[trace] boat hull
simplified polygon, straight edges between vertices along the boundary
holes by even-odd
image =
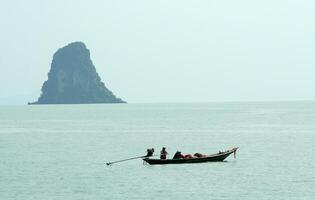
[[[221,162],[225,160],[229,155],[236,152],[237,148],[233,148],[235,149],[229,150],[225,152],[209,155],[205,157],[199,158],[180,159],[156,159],[144,158],[143,160],[149,164],[151,165],[155,165],[174,164],[190,164],[195,163],[214,162]]]

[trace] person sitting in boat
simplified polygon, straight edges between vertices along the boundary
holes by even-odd
[[[147,149],[147,155],[144,157],[149,157],[153,156],[154,150],[154,148],[150,148],[152,149]]]
[[[173,159],[181,159],[185,157],[180,153],[182,152],[178,151],[174,154]]]
[[[194,157],[190,154],[186,154],[185,156],[184,154],[184,159],[190,159]]]
[[[195,153],[194,156],[195,157],[200,158],[205,157],[207,156],[200,153]]]
[[[166,159],[167,154],[168,154],[165,147],[163,147],[160,153],[160,159]]]

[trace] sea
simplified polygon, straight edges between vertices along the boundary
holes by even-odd
[[[69,105],[0,106],[0,200],[99,200],[152,199],[161,200],[174,199],[178,200],[185,199],[203,200],[208,199],[240,199],[244,200],[253,199],[272,200],[276,199],[295,200],[315,200],[315,102],[241,102],[195,103],[133,104]],[[170,158],[178,150],[185,154],[201,153],[210,154],[229,149],[233,147],[239,147],[235,160],[232,154],[223,162],[177,165],[161,165],[151,166],[138,159],[122,162],[107,167],[106,163],[127,158],[144,155],[147,148],[154,148],[157,156],[162,147],[166,147]]]

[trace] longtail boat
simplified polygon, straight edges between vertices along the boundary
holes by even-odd
[[[236,152],[238,148],[239,147],[236,147],[226,151],[204,156],[199,158],[195,157],[191,158],[169,159],[154,159],[146,157],[142,160],[144,161],[151,165],[155,165],[174,164],[189,164],[194,163],[213,162],[220,162],[224,161],[227,157],[233,153],[234,153],[234,159],[235,157]]]

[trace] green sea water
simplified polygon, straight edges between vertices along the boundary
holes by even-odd
[[[0,200],[59,200],[138,199],[195,199],[199,200],[210,199],[295,199],[315,200],[315,102],[258,102],[254,103],[207,103],[185,104],[124,104],[102,105],[58,105],[36,106],[0,106]],[[224,162],[199,164],[154,166],[144,165],[141,160],[135,160],[106,167],[105,162],[136,156],[143,155],[148,147],[154,147],[157,153],[163,145],[171,155],[180,149],[184,153],[215,153],[236,146],[240,147],[235,160],[232,155]]]

